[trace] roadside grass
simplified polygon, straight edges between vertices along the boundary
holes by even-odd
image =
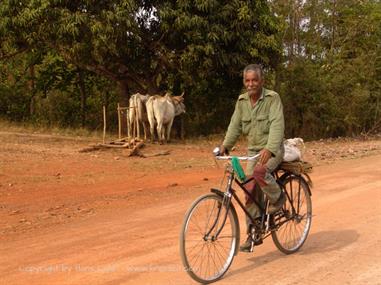
[[[39,134],[56,136],[73,137],[85,139],[96,140],[102,143],[103,137],[103,130],[91,130],[84,128],[66,128],[55,126],[48,126],[25,122],[13,122],[0,118],[0,131],[9,132],[13,132],[29,134]],[[187,138],[183,140],[179,139],[172,139],[171,145],[182,145],[207,146],[213,148],[220,145],[222,142],[225,134],[214,134],[207,136],[202,136]],[[118,135],[117,130],[113,132],[106,132],[106,136],[105,138],[106,142],[111,141],[118,139]]]
[[[222,145],[224,133],[205,136],[187,138],[183,140],[173,139],[170,144],[162,145],[155,143],[146,142],[142,152],[148,159],[143,159],[139,156],[129,157],[130,149],[111,148],[92,152],[88,155],[107,162],[115,160],[120,162],[128,161],[128,165],[136,171],[146,172],[150,169],[159,169],[163,172],[182,169],[199,169],[206,170],[221,164],[215,162],[212,153],[214,147]],[[103,141],[103,133],[99,131],[91,131],[81,128],[66,128],[39,126],[29,123],[15,123],[0,119],[0,141],[11,144],[20,140],[29,144],[40,142],[46,144],[45,148],[55,152],[55,145],[60,148],[68,142],[61,142],[69,140],[75,142],[72,149],[82,150]],[[328,139],[323,139],[305,142],[306,147],[303,159],[317,166],[323,164],[332,163],[337,160],[350,159],[381,153],[381,134],[370,137],[352,137]],[[247,151],[247,139],[241,136],[231,154],[236,155],[245,155]],[[106,134],[105,142],[111,142],[118,138],[117,132],[110,132]],[[32,137],[25,141],[24,135]]]
[[[42,134],[46,135],[83,138],[102,140],[103,136],[103,132],[96,130],[91,130],[84,128],[65,128],[56,126],[52,126],[40,125],[31,123],[23,122],[13,122],[6,120],[0,118],[0,131],[9,132],[14,132],[30,134]],[[117,137],[112,134],[107,133],[106,137],[110,139],[114,139]]]
[[[13,122],[0,118],[0,131],[9,132],[15,132],[29,134],[38,134],[76,138],[101,142],[103,139],[103,130],[91,130],[84,128],[66,128],[55,126],[49,126],[23,122]],[[224,137],[224,133],[219,134],[213,134],[206,136],[191,137],[183,140],[179,139],[172,139],[170,146],[184,146],[182,145],[192,146],[213,150],[213,148],[222,144]],[[376,134],[371,136],[345,137],[329,138],[312,141],[305,141],[306,145],[310,145],[310,146],[318,144],[328,145],[346,142],[356,142],[374,140],[381,141],[381,133]],[[241,136],[237,142],[234,149],[243,154],[246,153],[247,139]],[[112,132],[106,132],[105,140],[109,142],[118,139],[118,135],[116,131]]]

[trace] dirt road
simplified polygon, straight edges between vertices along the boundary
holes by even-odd
[[[216,166],[209,153],[214,141],[197,147],[192,144],[179,144],[161,147],[170,150],[170,155],[145,158],[128,158],[119,150],[100,151],[92,153],[78,153],[89,141],[80,139],[37,136],[0,132],[0,284],[105,284],[197,284],[183,271],[179,255],[178,237],[183,215],[192,201],[213,186],[219,186],[223,169]],[[339,144],[351,154],[363,149],[370,149],[364,156],[346,157],[326,163],[317,159],[313,175],[313,218],[310,234],[301,251],[288,257],[280,253],[269,238],[251,254],[239,253],[229,271],[218,284],[323,284],[381,284],[381,142],[376,140],[371,142]],[[153,154],[159,151],[160,146],[153,146],[144,151]],[[241,230],[244,234],[243,216]]]

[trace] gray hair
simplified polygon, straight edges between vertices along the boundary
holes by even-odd
[[[258,74],[262,80],[264,77],[264,75],[262,66],[258,64],[250,64],[246,66],[243,71],[243,77],[245,76],[246,72],[251,71],[252,71]]]

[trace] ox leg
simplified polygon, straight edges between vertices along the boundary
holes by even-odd
[[[152,144],[155,138],[155,127],[151,125],[150,128],[151,138],[151,142]]]
[[[148,128],[147,122],[143,122],[144,134],[144,140],[146,141],[147,140]]]
[[[152,112],[149,112],[148,114],[148,118],[150,133],[150,142],[153,143],[154,141],[155,122],[155,120],[152,114]]]
[[[132,139],[133,134],[132,133],[133,123],[132,123],[134,119],[133,115],[133,111],[130,110],[132,110],[131,107],[128,111],[128,126],[127,124],[128,132],[128,138],[131,139]]]
[[[158,139],[160,143],[160,144],[164,144],[163,143],[165,139],[164,131],[163,129],[163,125],[162,123],[158,123],[157,127]]]
[[[128,122],[127,126],[128,130],[128,138],[131,138],[131,130],[129,122]]]
[[[167,125],[166,133],[167,137],[167,142],[170,142],[170,138],[171,130],[173,122],[173,118]]]

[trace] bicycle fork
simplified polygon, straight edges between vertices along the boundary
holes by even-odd
[[[222,203],[218,205],[218,211],[213,223],[207,233],[205,234],[204,239],[205,241],[209,239],[210,234],[215,230],[215,234],[210,237],[210,240],[213,241],[217,240],[217,239],[223,228],[225,224],[227,217],[229,209],[230,201],[225,202],[225,196],[222,202]],[[226,210],[223,216],[222,221],[220,224],[222,214],[221,212],[224,207],[224,204],[226,209]]]
[[[208,238],[213,231],[215,230],[215,234],[211,236],[210,240],[214,241],[217,240],[218,237],[224,227],[229,211],[230,202],[231,200],[231,195],[230,197],[225,194],[222,201],[218,206],[218,211],[215,219],[208,232],[204,235],[204,240],[208,240]],[[222,214],[221,212],[224,207],[226,209],[224,215],[223,213],[222,222],[221,219]]]

